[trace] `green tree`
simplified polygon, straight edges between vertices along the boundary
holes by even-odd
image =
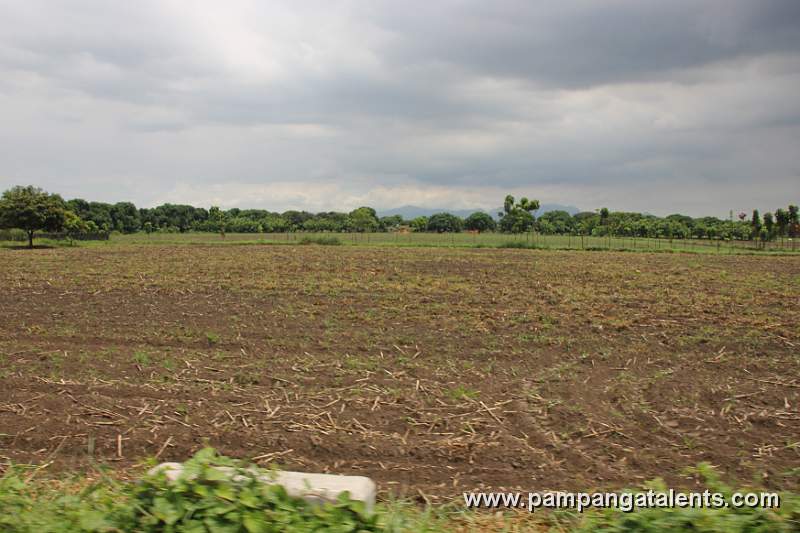
[[[500,226],[501,231],[508,233],[522,233],[530,230],[535,223],[535,219],[531,212],[539,209],[539,204],[538,200],[529,200],[525,197],[521,198],[519,202],[515,202],[514,196],[507,195],[504,202],[504,211],[498,214],[501,216],[499,227]]]
[[[463,225],[463,221],[458,217],[449,213],[437,213],[428,218],[427,230],[430,231],[439,233],[452,232],[461,232]]]
[[[88,202],[82,199],[73,199],[66,202],[67,208],[77,214],[83,221],[92,222],[100,228],[105,224],[112,226],[113,224],[112,214],[113,206],[110,204],[99,202]]]
[[[773,216],[771,212],[766,212],[763,216],[764,228],[767,233],[768,239],[771,239],[774,235],[774,225],[775,227]]]
[[[575,227],[575,220],[568,212],[561,210],[555,210],[544,213],[540,216],[537,222],[538,230],[543,233],[565,234],[574,231]]]
[[[359,207],[348,214],[348,225],[353,231],[360,232],[368,232],[377,231],[379,224],[375,210],[369,207]]]
[[[423,232],[427,230],[428,222],[428,217],[424,216],[420,216],[411,220],[410,224],[412,231],[417,232]]]
[[[210,230],[219,232],[222,238],[224,239],[227,225],[227,218],[226,213],[216,206],[212,206],[209,210],[208,215],[208,222]]]
[[[296,231],[302,228],[303,223],[314,216],[312,214],[304,211],[289,210],[285,212],[280,216],[287,222],[288,230],[292,231]]]
[[[381,230],[384,231],[393,231],[397,229],[404,224],[403,216],[399,215],[396,215],[381,217],[379,221]]]
[[[599,222],[599,214],[592,212],[585,211],[577,213],[573,216],[574,225],[580,234],[591,235],[593,229]]]
[[[599,212],[600,218],[600,225],[606,225],[608,222],[609,216],[610,214],[608,208],[604,207],[602,208],[601,208]]]
[[[78,215],[71,211],[67,210],[65,214],[63,229],[66,233],[70,243],[70,245],[74,245],[74,240],[81,235],[89,231],[89,226],[86,221],[82,220]]]
[[[777,231],[780,236],[785,236],[786,232],[789,225],[789,215],[787,211],[781,208],[780,208],[775,211],[775,223],[777,227]]]
[[[789,230],[789,235],[792,237],[796,237],[800,231],[800,216],[798,213],[798,205],[789,205],[788,208]]]
[[[751,230],[751,234],[754,239],[758,237],[761,229],[762,224],[760,215],[758,209],[754,209],[752,213],[751,222],[750,220]]]
[[[59,231],[63,229],[66,219],[67,208],[65,202],[59,195],[47,193],[41,189],[31,186],[17,186],[4,192],[0,201],[0,227],[9,228],[18,228],[27,231],[29,247],[33,249],[33,242],[34,232],[38,230]]]
[[[208,216],[207,210],[203,208],[198,208],[188,205],[164,204],[151,209],[147,218],[158,227],[168,231],[178,231],[182,233],[190,229],[194,226],[207,220]]]
[[[684,226],[691,232],[694,226],[694,219],[686,215],[676,214],[671,214],[666,217],[666,219],[675,222]]]
[[[122,233],[132,233],[137,231],[141,228],[141,223],[138,210],[132,202],[120,202],[111,206],[110,212],[113,223],[113,228]]]
[[[490,231],[494,231],[496,227],[496,222],[491,216],[484,212],[475,212],[468,216],[464,221],[464,227],[468,230],[481,232]]]

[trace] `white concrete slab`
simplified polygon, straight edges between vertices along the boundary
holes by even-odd
[[[279,484],[283,486],[289,495],[303,498],[313,503],[334,502],[341,493],[348,491],[351,499],[360,501],[364,503],[367,511],[371,512],[375,504],[377,488],[375,483],[369,478],[361,476],[352,476],[286,471],[276,471],[274,479],[266,474],[258,474],[259,480],[267,484]],[[182,463],[165,462],[151,469],[149,473],[155,473],[163,470],[169,479],[174,480],[181,475],[183,468]],[[218,467],[223,471],[232,471],[226,467]]]

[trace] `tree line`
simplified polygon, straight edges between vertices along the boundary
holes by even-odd
[[[679,213],[663,217],[633,212],[612,212],[605,208],[573,215],[565,211],[550,211],[537,218],[533,215],[540,207],[539,201],[507,195],[497,219],[480,210],[464,218],[446,212],[405,220],[399,215],[379,217],[373,208],[364,206],[345,213],[333,211],[316,213],[292,210],[280,213],[259,209],[224,209],[214,206],[208,209],[193,206],[167,203],[153,208],[137,208],[132,202],[105,203],[78,199],[64,200],[57,194],[51,194],[32,186],[18,186],[4,192],[0,201],[0,227],[21,229],[26,233],[31,247],[35,231],[62,232],[70,236],[89,233],[182,232],[192,231],[228,233],[337,232],[375,232],[404,231],[446,233],[463,231],[482,232],[524,233],[533,231],[544,234],[668,238],[695,238],[735,240],[769,240],[800,235],[797,206],[793,205],[760,215],[756,209],[749,218],[744,212],[725,220],[714,217],[693,218]]]
[[[565,234],[603,236],[660,238],[730,240],[750,240],[771,241],[779,238],[800,236],[800,222],[798,218],[798,207],[790,204],[786,209],[782,208],[776,209],[774,213],[766,213],[761,217],[758,210],[754,210],[749,218],[746,213],[739,213],[735,219],[732,213],[728,219],[707,216],[696,218],[680,214],[673,214],[663,217],[633,212],[611,212],[604,207],[596,212],[583,212],[572,215],[563,211],[554,211],[543,214],[536,222],[536,230],[544,234]]]

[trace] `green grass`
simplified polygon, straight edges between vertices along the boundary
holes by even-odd
[[[619,237],[605,237],[525,234],[513,235],[498,233],[471,234],[467,233],[445,234],[427,233],[299,233],[227,234],[225,238],[213,233],[188,232],[183,234],[150,234],[113,235],[110,241],[88,241],[79,243],[80,246],[102,246],[118,244],[215,244],[224,245],[261,244],[296,244],[406,246],[419,247],[502,248],[605,251],[654,252],[675,252],[717,254],[767,254],[800,253],[800,246],[791,242],[768,242],[765,249],[759,248],[759,244],[752,241],[739,241],[727,242],[696,239],[662,239]]]
[[[139,351],[135,351],[133,357],[133,361],[137,364],[143,367],[147,367],[153,362],[150,356],[147,352]]]
[[[12,466],[0,480],[0,530],[11,533],[123,532],[250,533],[327,531],[334,532],[547,531],[584,533],[593,532],[792,532],[800,528],[800,500],[796,494],[782,492],[779,508],[646,508],[633,510],[591,509],[581,514],[569,509],[531,513],[515,510],[472,511],[455,502],[446,505],[420,507],[407,500],[395,500],[379,504],[370,512],[362,502],[351,500],[345,492],[335,501],[318,505],[290,495],[280,486],[262,483],[258,476],[271,475],[269,471],[218,455],[213,449],[206,448],[184,463],[181,475],[175,480],[169,480],[163,472],[147,474],[132,482],[121,482],[100,472],[99,480],[76,478],[65,481],[34,481],[37,471]],[[716,472],[706,463],[692,470],[712,494],[720,494],[723,502],[731,502],[734,492],[757,491],[757,488],[734,489],[720,480]],[[641,487],[661,494],[669,489],[661,480],[654,480]]]
[[[79,246],[105,246],[119,244],[218,244],[222,245],[263,244],[373,245],[388,246],[506,248],[568,250],[651,252],[676,252],[722,254],[771,254],[800,253],[799,239],[760,243],[753,241],[718,241],[702,239],[663,239],[647,238],[524,234],[512,235],[492,232],[479,234],[463,233],[447,234],[427,233],[230,233],[223,236],[210,232],[159,233],[147,234],[140,232],[129,235],[114,233],[108,241],[76,241],[41,239],[35,238],[34,243],[37,248],[47,248]],[[0,241],[0,248],[18,248],[27,246],[27,242],[11,241]]]

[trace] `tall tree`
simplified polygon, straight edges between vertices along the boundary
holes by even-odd
[[[38,230],[55,231],[62,230],[67,218],[67,207],[63,199],[58,194],[50,194],[39,188],[31,186],[17,186],[4,192],[0,201],[0,227],[21,229],[27,231],[29,248],[33,248],[33,242],[34,232]]]
[[[775,222],[777,227],[777,231],[780,236],[785,236],[787,228],[789,224],[789,216],[787,211],[781,208],[780,208],[775,211]]]
[[[788,208],[789,230],[789,235],[792,237],[796,237],[800,231],[800,216],[798,213],[798,205],[789,205]]]
[[[764,227],[767,234],[769,240],[774,236],[773,229],[774,231],[774,221],[772,213],[766,212],[763,216]]]
[[[521,198],[517,203],[512,195],[507,195],[504,202],[504,212],[500,213],[500,228],[503,232],[512,233],[522,233],[530,230],[534,226],[535,218],[531,212],[539,209],[540,205],[538,200],[530,200],[525,197]]]
[[[208,216],[208,220],[209,228],[220,233],[221,237],[224,239],[226,231],[227,221],[226,213],[217,206],[213,206],[209,209]]]
[[[602,208],[601,208],[599,212],[600,218],[600,224],[605,226],[608,222],[609,216],[610,214],[608,208],[604,207]]]
[[[754,239],[758,237],[762,225],[759,210],[755,209],[752,213],[751,222],[750,220],[751,230],[751,234]]]

